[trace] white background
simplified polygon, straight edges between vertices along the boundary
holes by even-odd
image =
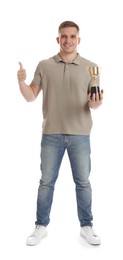
[[[118,0],[114,1],[85,0],[67,1],[16,0],[5,0],[0,2],[0,122],[0,256],[1,260],[14,259],[12,260],[33,259],[67,259],[71,257],[74,259],[108,259],[113,257],[118,260],[123,259],[122,246],[122,239],[123,227],[122,223],[123,215],[123,206],[122,199],[123,195],[122,186],[122,175],[123,169],[122,146],[123,142],[122,133],[122,87],[122,67],[123,53],[122,26],[123,22],[122,7],[122,1]],[[101,78],[101,86],[104,90],[104,99],[103,106],[97,110],[92,112],[93,118],[93,127],[91,136],[92,160],[92,169],[91,180],[93,192],[93,204],[94,228],[100,236],[102,242],[101,246],[97,247],[89,246],[79,235],[80,229],[77,216],[75,196],[75,188],[72,179],[71,171],[67,155],[66,153],[60,169],[60,174],[56,184],[54,200],[51,213],[51,222],[48,228],[48,237],[42,241],[40,245],[35,247],[27,247],[25,243],[28,235],[33,231],[35,218],[37,190],[40,177],[40,148],[42,117],[42,94],[32,103],[27,103],[21,95],[19,89],[17,79],[18,61],[21,61],[27,72],[27,83],[31,82],[35,68],[40,60],[47,58],[55,54],[59,51],[59,46],[56,42],[58,25],[65,20],[74,20],[80,27],[81,42],[78,48],[79,53],[84,57],[97,63],[102,67]]]

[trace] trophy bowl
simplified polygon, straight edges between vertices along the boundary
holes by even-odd
[[[97,78],[99,75],[101,71],[101,68],[99,67],[94,66],[96,67],[88,67],[88,71],[91,77],[93,78]]]

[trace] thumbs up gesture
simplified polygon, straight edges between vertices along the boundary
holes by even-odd
[[[19,64],[20,67],[17,73],[18,81],[25,81],[26,79],[26,72],[24,68],[23,67],[22,63],[20,61]]]

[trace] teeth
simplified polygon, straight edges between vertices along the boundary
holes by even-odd
[[[65,44],[66,47],[71,47],[71,45]]]

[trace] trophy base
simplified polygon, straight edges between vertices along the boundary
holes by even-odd
[[[99,86],[93,86],[92,85],[91,89],[90,93],[91,91],[91,96],[90,96],[92,99],[93,94],[100,93],[100,89]]]

